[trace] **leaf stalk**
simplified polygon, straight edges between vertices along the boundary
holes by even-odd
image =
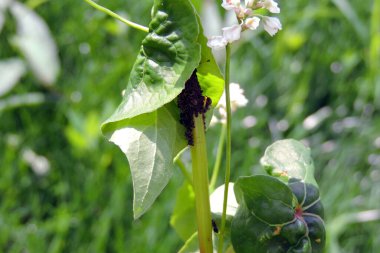
[[[231,161],[231,115],[230,92],[229,86],[230,80],[230,60],[231,50],[229,42],[226,47],[226,52],[225,75],[225,87],[226,109],[227,116],[226,119],[226,163],[225,180],[224,195],[223,204],[223,208],[220,232],[218,246],[218,253],[222,253],[223,251],[224,239],[226,219],[226,214],[229,183],[230,179]]]
[[[85,1],[92,6],[102,12],[107,14],[112,17],[115,18],[129,26],[136,29],[147,33],[149,32],[149,28],[133,22],[128,20],[124,18],[112,11],[100,5],[99,5],[91,0],[83,0]]]

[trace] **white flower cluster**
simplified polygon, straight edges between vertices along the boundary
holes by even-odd
[[[238,107],[243,107],[247,105],[248,101],[244,94],[244,90],[241,88],[239,84],[235,83],[230,83],[230,95],[231,111],[232,113],[236,111]],[[215,109],[217,109],[211,120],[210,126],[214,125],[218,123],[226,124],[226,118],[227,118],[225,93],[224,92],[218,103]]]
[[[209,47],[217,49],[225,47],[227,44],[240,39],[240,33],[248,29],[251,30],[256,30],[262,20],[264,28],[272,37],[274,35],[283,28],[279,19],[275,17],[269,17],[254,13],[254,11],[263,8],[267,10],[272,13],[280,13],[280,9],[277,3],[273,0],[245,0],[245,4],[243,6],[240,0],[223,0],[222,7],[227,10],[232,10],[234,11],[239,22],[240,23],[229,27],[222,28],[223,34],[222,36],[213,36],[209,39],[207,44]]]

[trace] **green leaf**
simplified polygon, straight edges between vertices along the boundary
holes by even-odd
[[[175,157],[187,144],[183,137],[184,134],[182,126],[178,123],[178,111],[174,102],[172,102],[151,113],[147,113],[129,120],[125,121],[125,127],[115,131],[109,140],[120,147],[127,157],[131,168],[134,191],[134,200],[133,207],[135,219],[139,218],[143,213],[145,213],[166,185],[172,175],[173,161]]]
[[[156,0],[152,12],[152,20],[149,26],[149,33],[143,41],[139,54],[133,67],[123,100],[116,111],[102,126],[103,133],[111,137],[109,140],[120,146],[129,160],[134,187],[134,217],[138,218],[149,208],[170,179],[173,167],[172,163],[177,154],[187,146],[184,134],[184,129],[179,123],[179,111],[174,100],[184,88],[186,82],[194,70],[199,64],[198,77],[205,96],[210,97],[216,105],[223,91],[223,78],[202,33],[202,29],[194,9],[189,0],[172,1],[166,0]]]
[[[257,176],[241,177],[236,181],[234,189],[237,200],[240,205],[245,205],[252,214],[265,223],[272,225],[280,225],[292,221],[294,218],[295,197],[289,187],[281,181],[274,177],[263,175],[255,175]]]
[[[102,131],[106,133],[118,128],[120,123],[126,119],[130,119],[142,114],[152,112],[170,102],[177,97],[184,87],[184,85],[200,62],[201,56],[200,46],[197,42],[199,33],[199,26],[194,8],[188,0],[180,0],[176,1],[166,0],[155,0],[152,15],[152,20],[149,26],[149,33],[144,39],[139,53],[130,75],[130,79],[125,92],[122,102],[116,111],[102,126]]]
[[[216,106],[224,90],[224,79],[216,62],[211,50],[207,45],[207,38],[203,34],[203,29],[200,24],[200,32],[198,40],[201,46],[201,60],[199,65],[197,68],[197,75],[203,94],[208,97],[212,99],[212,107]],[[198,17],[199,25],[201,22]]]
[[[314,185],[318,187],[314,177],[314,166],[312,158],[310,153],[310,149],[304,146],[301,142],[291,139],[277,141],[271,145],[267,148],[264,155],[261,159],[261,163],[265,169],[270,175],[278,177],[286,182],[291,178],[299,179],[303,182],[309,183]]]
[[[277,235],[275,226],[272,226],[259,220],[256,216],[251,214],[250,210],[248,210],[245,206],[241,206],[235,216],[232,222],[231,231],[231,239],[234,249],[236,253],[246,253],[253,252],[257,253],[278,252],[287,252],[286,250],[288,246],[286,241],[278,236]]]
[[[196,219],[195,212],[195,195],[192,187],[189,183],[185,181],[184,183],[177,193],[176,202],[173,213],[170,220],[171,225],[179,235],[183,241],[186,241],[193,233],[197,231]]]

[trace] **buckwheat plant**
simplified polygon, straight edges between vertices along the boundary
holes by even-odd
[[[205,38],[199,15],[190,0],[155,0],[151,13],[152,17],[148,27],[134,23],[101,6],[90,0],[84,0],[92,6],[145,33],[138,55],[130,74],[130,79],[123,93],[123,98],[118,108],[102,125],[102,132],[109,140],[119,146],[128,159],[134,187],[133,211],[136,220],[150,208],[168,182],[176,165],[180,168],[186,179],[184,188],[179,189],[176,206],[170,223],[185,242],[179,252],[229,252],[246,253],[287,252],[318,253],[323,251],[325,242],[324,213],[317,184],[314,178],[314,168],[309,149],[299,142],[291,139],[278,141],[267,148],[261,160],[265,174],[239,177],[234,183],[230,182],[231,140],[231,113],[248,102],[238,84],[230,83],[230,69],[231,43],[240,39],[242,32],[256,30],[262,25],[271,37],[283,28],[278,18],[267,16],[262,13],[279,13],[280,9],[274,0],[247,0],[243,3],[238,0],[222,0],[221,5],[225,10],[235,12],[237,24],[222,29],[222,35]],[[216,160],[210,184],[208,173],[208,161],[205,132],[212,118],[212,124],[218,123],[222,124]],[[226,49],[224,78],[210,49]],[[225,183],[214,191],[217,177],[225,147]],[[192,167],[191,172],[181,160],[181,155],[186,148],[190,150]],[[233,186],[233,192],[228,189]]]

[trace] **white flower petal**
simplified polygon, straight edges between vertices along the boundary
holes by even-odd
[[[264,17],[263,20],[264,29],[272,36],[276,34],[279,31],[277,30],[282,30],[282,26],[280,21],[278,18],[274,17]]]
[[[253,5],[255,1],[256,0],[245,0],[245,4],[246,8],[251,8]]]
[[[276,2],[272,0],[264,0],[263,4],[264,8],[266,8],[268,10],[272,13],[280,13],[280,8],[278,6],[277,2]]]
[[[240,39],[241,27],[240,25],[232,25],[234,26],[222,28],[223,32],[223,36],[226,41],[227,39],[227,42],[231,43]]]
[[[226,39],[222,36],[213,36],[208,39],[207,46],[214,49],[219,49],[224,48],[227,44],[228,43]]]
[[[245,26],[251,30],[255,30],[259,26],[260,18],[256,17],[251,17],[253,18],[247,18],[245,21]]]
[[[240,6],[240,0],[223,0],[222,5],[223,8],[227,10],[232,10]]]

